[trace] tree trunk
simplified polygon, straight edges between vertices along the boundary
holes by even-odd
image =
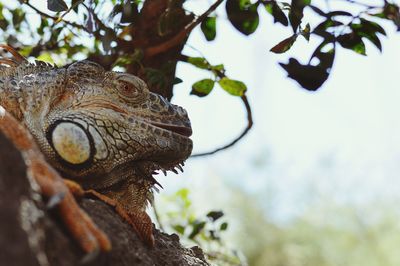
[[[26,166],[20,153],[6,138],[0,131],[0,265],[15,266],[45,266],[52,265],[61,266],[78,265],[83,261],[90,260],[84,265],[110,265],[114,266],[127,265],[208,265],[201,249],[197,247],[185,248],[180,245],[178,236],[166,234],[154,229],[156,243],[154,248],[149,248],[139,239],[130,226],[121,219],[112,208],[102,202],[90,199],[84,199],[80,202],[83,207],[102,230],[109,236],[113,247],[110,253],[100,254],[91,258],[86,257],[62,225],[57,216],[52,210],[46,210],[39,194],[35,190],[35,183],[30,181],[29,176],[26,172]]]

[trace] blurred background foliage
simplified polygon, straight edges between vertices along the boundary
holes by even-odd
[[[224,206],[224,211],[206,211],[210,204],[193,204],[189,190],[184,188],[169,196],[161,195],[157,202],[157,208],[163,210],[158,213],[158,220],[163,230],[180,235],[183,243],[189,246],[198,245],[202,248],[210,261],[214,265],[291,266],[335,266],[340,265],[363,266],[394,266],[400,264],[400,257],[397,248],[400,242],[399,225],[400,213],[397,201],[385,199],[361,206],[353,203],[342,204],[334,201],[328,196],[309,206],[295,217],[283,221],[275,219],[273,214],[266,211],[263,205],[272,205],[272,209],[281,207],[274,204],[274,196],[267,197],[262,194],[250,194],[237,187],[226,188],[219,190],[229,202],[212,197],[206,198],[211,202],[215,202],[220,206]]]
[[[199,27],[207,42],[218,41],[217,37],[224,34],[220,29],[221,20],[227,21],[245,38],[257,32],[261,24],[260,20],[266,13],[278,24],[286,29],[281,41],[269,48],[271,52],[278,54],[289,52],[299,39],[319,41],[316,46],[310,41],[309,58],[290,57],[287,63],[279,63],[288,76],[309,92],[318,90],[328,79],[339,49],[349,50],[359,55],[367,55],[368,41],[380,51],[384,45],[380,42],[390,24],[396,31],[400,30],[400,16],[398,3],[394,1],[370,1],[338,0],[347,4],[345,9],[331,9],[331,1],[292,0],[288,1],[262,0],[226,0],[212,1],[200,12],[187,8],[185,4],[195,0],[105,0],[57,0],[39,1],[31,0],[9,1],[1,0],[0,5],[0,41],[17,48],[23,56],[61,65],[88,58],[101,64],[107,69],[121,70],[140,76],[149,84],[151,90],[170,98],[174,95],[173,87],[186,79],[175,75],[177,64],[182,62],[208,73],[209,77],[200,79],[192,84],[190,94],[199,97],[207,97],[216,87],[230,95],[241,99],[247,113],[247,127],[238,137],[225,146],[204,154],[211,154],[236,144],[253,126],[251,106],[246,97],[249,89],[239,76],[231,76],[229,69],[237,67],[223,62],[212,63],[206,58],[207,51],[192,49],[191,55],[182,52],[192,30]],[[396,250],[399,243],[399,212],[395,203],[383,202],[357,208],[353,206],[332,201],[328,197],[309,206],[292,219],[277,220],[263,207],[274,206],[274,189],[267,189],[262,193],[249,194],[239,185],[223,190],[228,201],[218,206],[225,206],[223,210],[213,205],[215,195],[208,195],[211,203],[201,207],[189,189],[181,189],[170,195],[163,194],[157,201],[156,219],[165,231],[177,233],[186,245],[200,245],[206,252],[210,260],[217,265],[293,266],[358,265],[400,265],[400,256]],[[263,172],[265,155],[260,155],[251,166],[253,172]],[[244,47],[238,53],[247,52]]]

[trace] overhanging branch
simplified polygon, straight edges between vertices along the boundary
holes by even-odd
[[[183,40],[189,35],[192,30],[209,16],[224,0],[218,0],[212,5],[203,14],[196,18],[181,31],[176,35],[167,41],[157,45],[144,49],[144,52],[145,56],[151,57],[169,50],[173,48],[182,43]]]
[[[242,95],[241,98],[246,110],[247,114],[247,125],[246,127],[240,135],[228,144],[209,152],[200,153],[192,155],[191,154],[191,158],[194,157],[200,157],[205,156],[212,155],[218,152],[229,148],[233,146],[245,136],[249,131],[252,128],[253,124],[252,111],[246,95]]]

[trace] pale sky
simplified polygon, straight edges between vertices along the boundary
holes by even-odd
[[[388,38],[382,38],[384,50],[382,54],[366,40],[367,58],[339,48],[332,75],[322,88],[314,94],[302,89],[293,81],[288,78],[277,62],[286,62],[290,55],[308,59],[318,41],[313,40],[309,43],[300,38],[288,55],[276,55],[269,52],[270,48],[290,34],[289,30],[273,23],[270,16],[260,9],[261,23],[256,33],[246,38],[238,32],[224,19],[217,20],[217,40],[208,43],[198,29],[189,38],[189,44],[200,51],[213,64],[224,63],[229,77],[244,81],[248,87],[248,96],[253,108],[255,125],[250,134],[233,148],[206,159],[189,159],[184,176],[161,181],[172,190],[179,184],[193,189],[204,205],[225,186],[241,187],[252,195],[264,195],[269,199],[271,192],[275,206],[272,214],[278,218],[292,217],[323,198],[344,204],[365,205],[382,198],[398,201],[400,193],[400,118],[400,90],[398,83],[400,72],[400,36],[392,25],[387,23]],[[201,99],[194,96],[188,96],[192,82],[211,76],[189,65],[180,64],[177,75],[185,81],[175,88],[174,102],[187,108],[193,123],[194,152],[209,150],[226,143],[240,133],[246,122],[241,102],[218,88],[214,89],[210,96]],[[187,46],[185,53],[192,56],[201,56],[194,50]],[[200,1],[191,1],[194,6],[201,5]],[[260,204],[268,207],[261,197]],[[218,13],[224,17],[222,8]]]

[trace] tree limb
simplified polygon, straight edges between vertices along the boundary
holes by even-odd
[[[96,253],[86,256],[71,238],[56,216],[56,210],[47,208],[44,202],[38,193],[35,183],[31,181],[27,167],[21,153],[5,135],[0,130],[0,218],[0,264],[18,266],[48,266],[52,265],[67,266],[83,265],[88,266],[123,266],[127,265],[144,266],[165,266],[188,265],[205,266],[210,265],[206,260],[203,252],[199,247],[185,248],[179,242],[179,238],[176,234],[168,235],[154,228],[156,244],[154,248],[149,248],[138,236],[130,225],[123,221],[113,208],[98,200],[82,198],[80,204],[97,224],[109,237],[112,243],[112,249],[108,252]]]
[[[169,50],[174,47],[182,43],[183,40],[189,35],[191,31],[205,19],[206,19],[208,15],[212,13],[224,0],[217,0],[214,4],[210,6],[208,10],[198,17],[196,18],[181,31],[176,35],[170,39],[163,43],[150,47],[146,48],[144,51],[144,55],[150,57],[151,57]]]

